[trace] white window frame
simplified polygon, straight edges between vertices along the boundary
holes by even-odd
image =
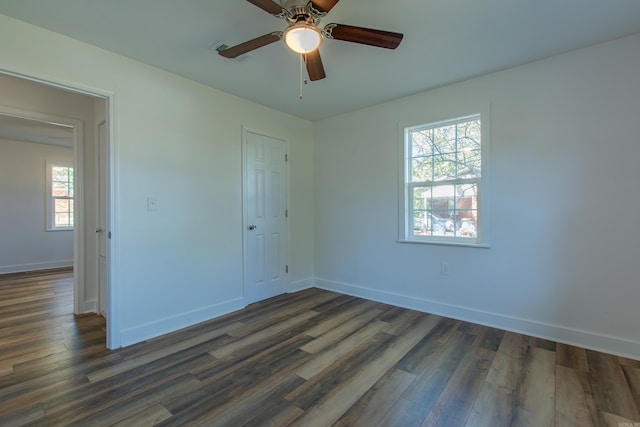
[[[74,218],[76,209],[75,202],[75,187],[74,190],[74,197],[54,197],[52,193],[52,171],[54,167],[66,167],[74,169],[74,175],[75,173],[73,162],[57,161],[46,161],[45,182],[45,197],[46,205],[45,212],[45,227],[46,231],[65,231],[74,230],[74,226],[55,226],[55,199],[68,199],[72,201],[74,205]],[[75,186],[75,176],[74,178],[74,188]],[[74,225],[75,223],[75,217],[74,219]]]
[[[447,116],[428,117],[410,122],[402,122],[398,124],[399,172],[399,205],[398,209],[399,229],[398,242],[478,247],[485,248],[490,247],[491,225],[489,208],[491,199],[490,194],[491,171],[490,132],[491,125],[490,114],[490,105],[485,105],[470,111],[447,114]],[[409,136],[411,131],[419,128],[443,126],[473,118],[479,116],[481,123],[481,175],[478,185],[478,219],[477,236],[473,238],[448,236],[422,236],[414,235],[412,231],[413,220],[411,191],[414,187],[410,181],[411,142]]]

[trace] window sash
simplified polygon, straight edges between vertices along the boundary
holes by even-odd
[[[74,230],[75,205],[74,190],[74,173],[73,166],[62,163],[47,161],[46,166],[46,231],[53,231]],[[68,169],[68,179],[64,180],[54,179],[54,170],[57,168]],[[55,188],[56,184],[62,184],[68,188],[67,195],[55,195]],[[59,211],[56,202],[64,200],[69,202],[65,211]],[[68,219],[67,224],[59,225],[57,220],[60,215],[68,215]]]
[[[477,109],[478,113],[463,115],[450,115],[456,118],[424,123],[398,123],[400,187],[399,208],[399,241],[406,242],[448,244],[477,247],[489,247],[490,225],[488,214],[489,192],[488,186],[490,171],[490,106],[484,105]],[[458,178],[459,164],[455,174],[442,179],[413,181],[414,177],[414,159],[435,155],[422,151],[422,145],[415,152],[414,143],[422,144],[420,140],[414,140],[415,132],[428,132],[441,127],[458,125],[478,120],[480,127],[479,146],[471,151],[479,155],[477,175],[472,168],[471,174],[465,173]],[[471,185],[475,187],[475,193],[471,196],[462,196],[454,189],[452,198],[454,203],[449,202],[448,207],[441,199],[435,205],[426,204],[424,200],[416,204],[417,197],[416,190],[459,185]],[[447,222],[446,235],[434,234],[435,228],[432,215],[440,218],[439,211],[443,218],[454,220],[453,230],[449,228],[451,224]],[[466,138],[469,134],[456,134],[455,149],[452,153],[457,160],[468,144],[458,140],[458,135],[462,135],[460,139]],[[476,228],[471,230],[471,234],[465,235],[469,230],[462,230],[466,223],[465,217],[471,217]],[[414,221],[419,221],[427,231],[426,235],[414,228]],[[468,209],[467,202],[462,200],[468,197],[474,199],[471,205]],[[429,197],[431,202],[447,197]],[[425,215],[425,219],[420,220],[421,210]],[[422,223],[431,220],[428,226]],[[415,178],[419,178],[422,174],[416,174]],[[438,205],[443,202],[442,210]],[[452,236],[453,231],[458,235]]]
[[[461,242],[480,242],[480,230],[478,225],[476,236],[462,236],[458,234],[457,224],[454,223],[454,236],[421,235],[415,233],[415,222],[414,213],[420,210],[424,210],[434,215],[438,211],[431,208],[417,209],[414,196],[416,189],[424,188],[425,189],[443,186],[475,185],[477,190],[476,196],[478,208],[472,209],[476,212],[477,224],[481,224],[481,211],[480,207],[481,201],[480,191],[481,187],[481,178],[476,178],[472,179],[462,179],[433,182],[433,181],[417,183],[406,183],[406,195],[407,205],[405,209],[408,224],[407,233],[411,239],[420,240],[427,240],[436,239],[444,241],[453,240]],[[453,217],[456,218],[461,210],[454,204],[453,213]]]
[[[53,227],[56,229],[72,229],[74,222],[74,198],[69,196],[53,196]],[[58,224],[58,218],[62,215],[68,215],[68,220],[66,224]],[[57,201],[67,201],[69,202],[66,209],[59,209]]]

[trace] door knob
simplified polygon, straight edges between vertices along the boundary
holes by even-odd
[[[95,232],[97,233],[101,233],[104,231],[100,228],[96,228]]]
[[[256,229],[256,226],[254,225],[249,225],[248,228],[248,230],[252,230]]]

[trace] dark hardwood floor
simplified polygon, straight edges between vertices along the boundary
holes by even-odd
[[[115,351],[105,350],[105,320],[98,316],[72,316],[72,274],[68,271],[0,276],[0,425],[60,425],[103,426],[113,425],[298,426],[589,426],[640,427],[640,362],[593,351],[315,289],[273,298],[232,314],[140,344]]]

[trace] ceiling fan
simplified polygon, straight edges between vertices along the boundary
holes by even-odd
[[[396,49],[402,40],[403,34],[367,28],[332,23],[327,25],[321,30],[318,26],[321,21],[340,0],[282,0],[282,4],[272,0],[246,0],[273,16],[284,19],[288,22],[288,27],[283,31],[276,31],[219,51],[220,55],[227,58],[236,58],[251,51],[278,41],[284,37],[286,43],[292,50],[303,55],[310,80],[315,81],[324,79],[326,75],[318,48],[324,39],[332,39],[345,41],[390,49]]]

